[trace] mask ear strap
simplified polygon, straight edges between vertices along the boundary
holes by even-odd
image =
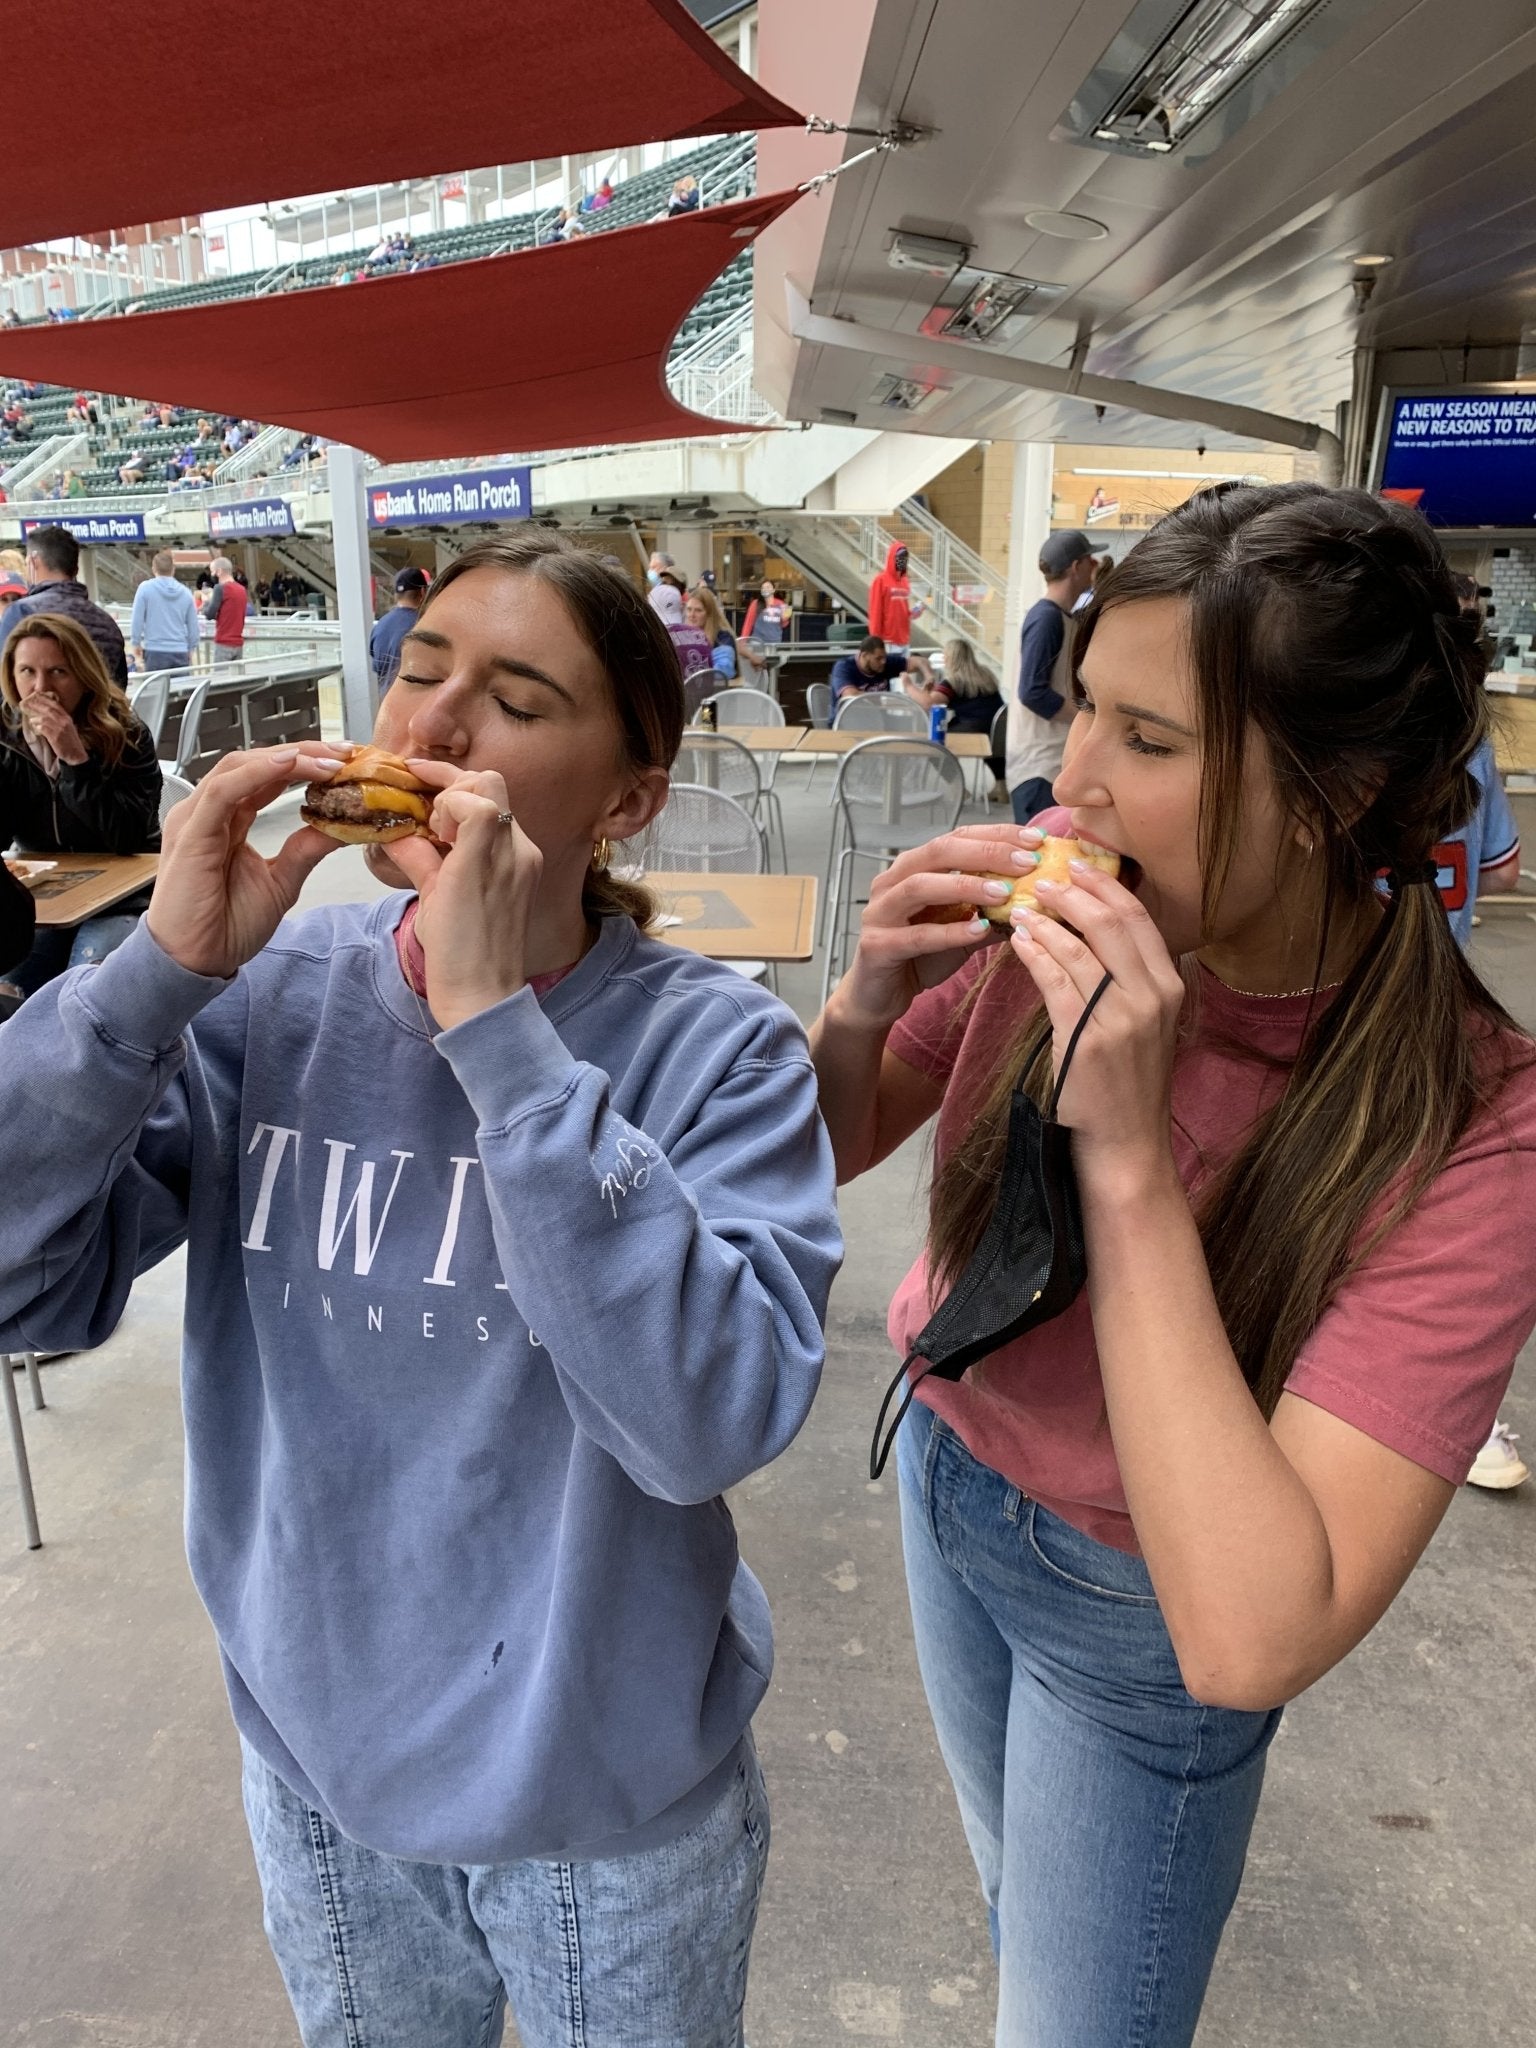
[[[877,1417],[870,1449],[869,1474],[871,1481],[878,1479],[883,1472],[896,1436],[921,1382],[931,1369],[927,1367],[912,1381],[882,1445],[881,1432],[891,1401],[918,1355],[914,1351],[904,1360],[887,1390]]]
[[[1078,1042],[1096,1006],[1112,983],[1112,975],[1106,971],[1086,1004],[1070,1036],[1052,1092],[1046,1115],[1046,1122],[1055,1123],[1061,1095]]]

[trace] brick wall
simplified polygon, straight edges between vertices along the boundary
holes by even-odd
[[[1489,581],[1493,594],[1491,601],[1495,611],[1494,628],[1497,633],[1536,633],[1536,543],[1519,543],[1494,550]]]

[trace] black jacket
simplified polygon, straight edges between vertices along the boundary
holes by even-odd
[[[13,601],[0,616],[0,646],[4,645],[11,632],[25,617],[39,613],[57,613],[74,621],[91,637],[102,655],[110,675],[125,689],[129,677],[123,634],[111,615],[92,601],[83,583],[66,579],[36,585],[24,596]]]
[[[0,973],[4,973],[28,956],[33,944],[35,925],[35,905],[31,894],[0,861]]]
[[[160,850],[159,814],[162,786],[161,771],[149,731],[135,720],[121,761],[110,770],[94,757],[81,766],[61,765],[57,780],[51,780],[31,753],[13,715],[0,728],[0,846],[14,841],[23,852],[42,855],[58,852],[132,854]]]

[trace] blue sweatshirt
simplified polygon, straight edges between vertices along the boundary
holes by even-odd
[[[541,1005],[530,989],[433,1039],[394,953],[402,896],[295,916],[231,984],[176,966],[141,927],[101,966],[60,976],[0,1028],[0,1121],[8,1133],[0,1239],[0,1350],[88,1348],[112,1333],[137,1273],[188,1245],[183,1367],[189,1561],[216,1630],[237,1725],[285,1783],[358,1842],[400,1856],[457,1863],[623,1853],[679,1834],[714,1800],[769,1679],[770,1619],[720,1494],[781,1453],[804,1421],[820,1375],[824,1305],[840,1256],[832,1164],[802,1030],[778,1000],[725,967],[646,939],[619,917]]]

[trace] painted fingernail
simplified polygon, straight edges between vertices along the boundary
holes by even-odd
[[[1013,894],[1013,884],[1007,882],[992,880],[987,880],[984,885],[984,893],[995,901],[1005,901]]]
[[[1075,874],[1086,875],[1095,871],[1091,862],[1075,857],[1068,861],[1069,871]]]
[[[1057,893],[1066,885],[1043,877],[1038,879],[1035,884],[1036,893],[1044,892]]]
[[[297,748],[277,750],[271,757],[271,763],[274,768],[289,768],[296,764],[298,757]]]
[[[1013,862],[1016,866],[1026,869],[1033,868],[1039,864],[1039,854],[1033,851],[1020,849],[1014,851],[1012,855]]]
[[[989,929],[988,921],[984,918],[979,916],[971,920],[967,927],[967,935],[974,938],[984,935]]]

